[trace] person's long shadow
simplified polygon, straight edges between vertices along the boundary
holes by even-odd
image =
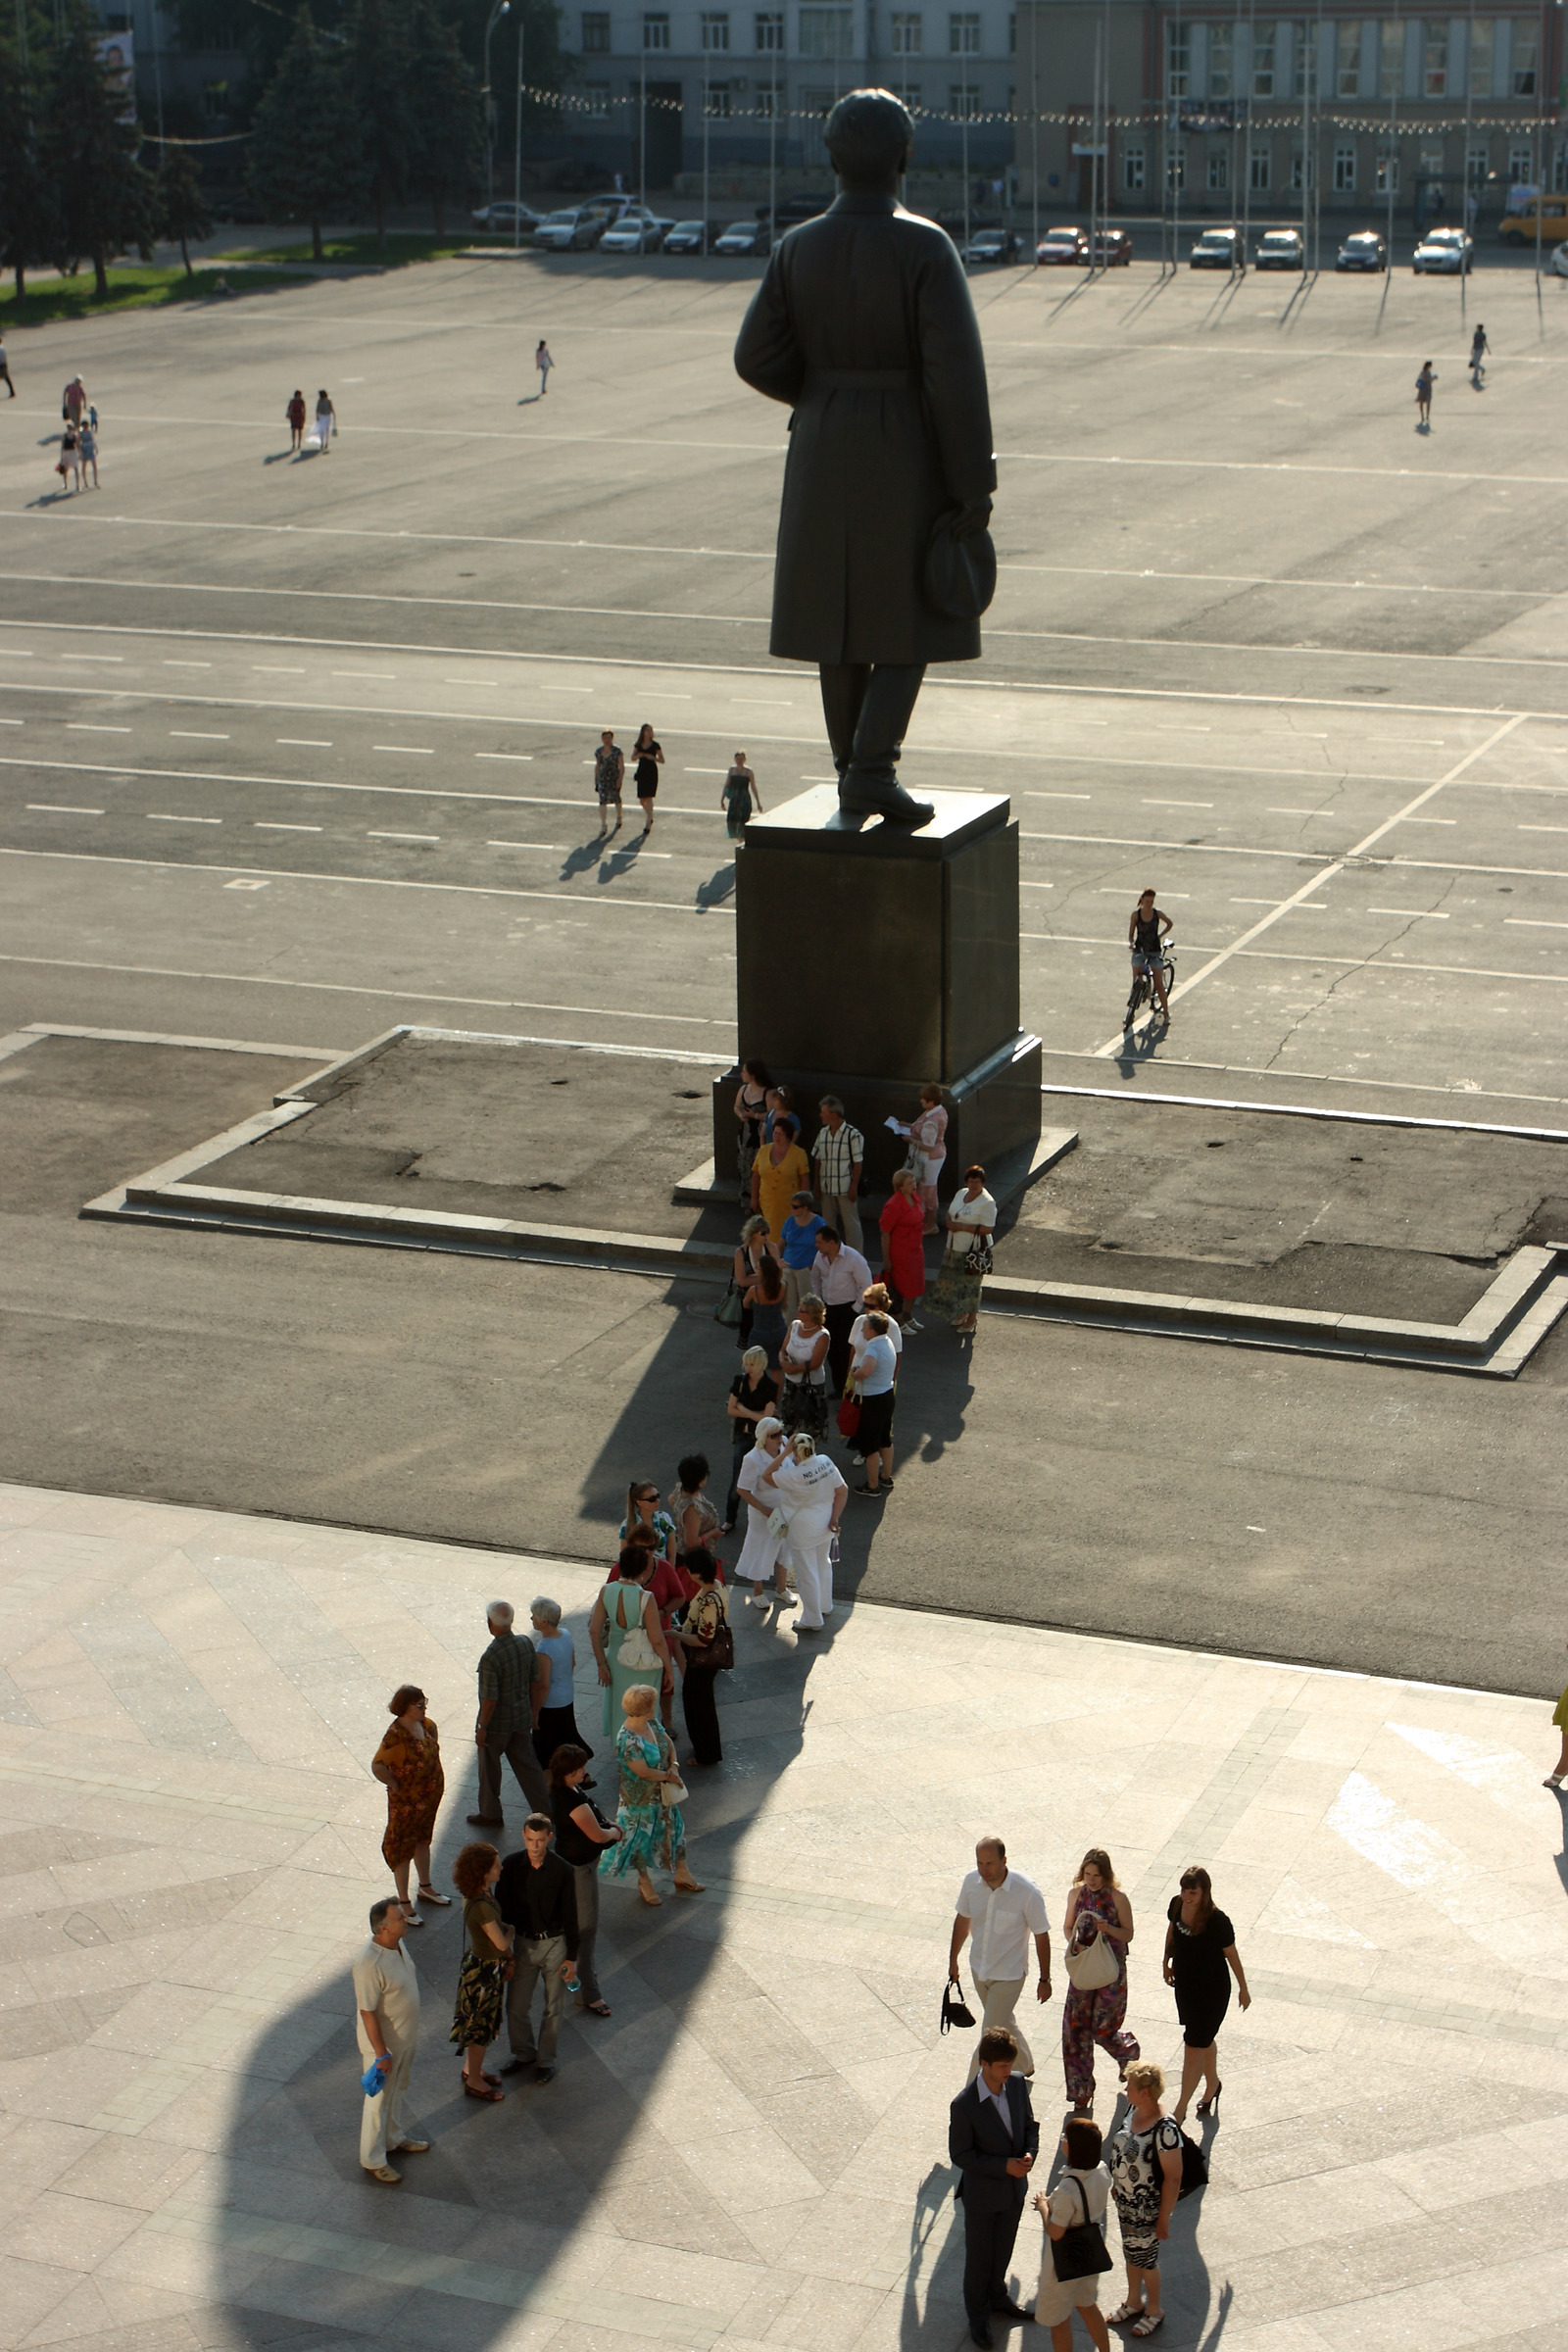
[[[709,880],[698,885],[695,895],[695,903],[700,907],[716,907],[726,903],[734,897],[736,885],[736,868],[732,860],[715,870]]]

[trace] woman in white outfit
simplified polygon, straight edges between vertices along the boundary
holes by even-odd
[[[754,1588],[748,1602],[766,1611],[775,1598],[781,1607],[794,1605],[794,1597],[785,1590],[784,1538],[770,1533],[768,1522],[777,1505],[772,1490],[762,1483],[784,1442],[784,1425],[779,1418],[768,1416],[756,1423],[756,1445],[744,1458],[737,1477],[737,1492],[747,1507],[747,1530],[743,1548],[734,1570],[735,1582],[750,1581]],[[776,1575],[776,1591],[770,1590],[768,1580]]]
[[[785,1541],[803,1610],[797,1629],[801,1633],[820,1630],[833,1607],[831,1543],[837,1533],[849,1490],[840,1470],[828,1455],[816,1452],[813,1440],[804,1432],[796,1435],[789,1452],[781,1453],[761,1478],[761,1490],[775,1492],[789,1518]]]

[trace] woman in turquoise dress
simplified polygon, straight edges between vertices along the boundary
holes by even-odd
[[[602,1730],[608,1738],[617,1733],[626,1690],[651,1681],[672,1694],[674,1683],[669,1647],[650,1587],[657,1565],[655,1553],[641,1545],[625,1547],[620,1555],[618,1576],[603,1588],[590,1615],[588,1629],[602,1690]],[[632,1654],[624,1660],[619,1653],[628,1647]]]
[[[634,1869],[642,1901],[656,1908],[662,1901],[653,1886],[649,1865],[656,1860],[672,1870],[675,1889],[692,1895],[705,1889],[692,1876],[686,1859],[684,1819],[678,1804],[662,1801],[664,1787],[681,1788],[673,1741],[657,1719],[658,1691],[648,1684],[634,1684],[623,1692],[620,1703],[625,1720],[614,1741],[619,1774],[618,1843],[606,1849],[599,1862],[600,1877],[618,1880]]]

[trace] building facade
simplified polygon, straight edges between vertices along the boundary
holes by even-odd
[[[1041,205],[1068,210],[1103,199],[1111,211],[1146,215],[1170,210],[1220,217],[1300,214],[1304,194],[1322,211],[1383,218],[1391,199],[1402,219],[1499,217],[1513,188],[1568,185],[1560,102],[1564,67],[1563,9],[1478,8],[1462,17],[1366,16],[1348,7],[1283,21],[1255,8],[1188,13],[1122,0],[1021,0],[1018,30],[1016,149],[1021,196],[1029,202],[1038,175]]]

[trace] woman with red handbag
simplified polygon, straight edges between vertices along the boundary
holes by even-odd
[[[884,1237],[885,1278],[899,1302],[899,1317],[905,1331],[915,1332],[921,1329],[909,1310],[923,1296],[927,1284],[923,1243],[924,1220],[913,1171],[900,1168],[893,1177],[894,1190],[880,1215],[879,1225]]]

